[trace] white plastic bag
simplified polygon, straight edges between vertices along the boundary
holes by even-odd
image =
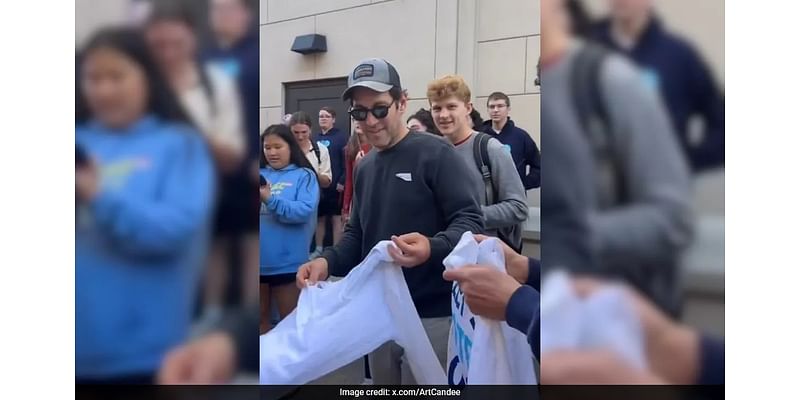
[[[575,292],[567,274],[562,271],[555,271],[547,275],[542,289],[541,310],[541,346],[542,354],[556,350],[589,350],[604,349],[612,352],[628,362],[631,366],[641,369],[647,366],[643,333],[640,323],[631,303],[621,288],[612,286],[601,290],[584,299],[579,298]]]
[[[498,321],[474,315],[466,304],[458,283],[454,281],[451,300],[453,323],[448,344],[448,381],[450,385],[509,384],[536,384],[533,356],[525,335],[511,327],[505,321]],[[488,239],[479,244],[474,238],[471,232],[465,232],[457,245],[444,261],[445,269],[457,269],[469,264],[482,264],[491,266],[505,273],[505,262],[502,247],[497,239]]]
[[[403,347],[416,381],[425,385],[445,385],[446,378],[415,309],[400,267],[392,263],[387,249],[391,242],[384,240],[375,246],[364,260],[343,279],[335,282],[322,282],[302,290],[295,310],[268,333],[260,337],[260,383],[286,385],[305,384],[354,361],[392,339]]]

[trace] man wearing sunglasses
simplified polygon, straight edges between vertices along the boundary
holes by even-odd
[[[367,59],[358,64],[348,78],[348,88],[343,94],[343,99],[352,101],[350,114],[365,134],[374,149],[363,158],[355,172],[355,188],[353,209],[341,241],[323,252],[323,256],[301,266],[297,274],[298,287],[326,279],[329,275],[344,276],[366,256],[380,240],[392,240],[395,245],[389,252],[396,263],[405,267],[403,271],[413,302],[443,369],[446,363],[448,338],[451,321],[450,298],[451,284],[443,279],[443,260],[453,249],[465,231],[482,232],[484,228],[481,210],[471,191],[466,171],[469,167],[458,155],[452,145],[441,138],[424,132],[410,132],[404,122],[403,115],[407,106],[407,98],[401,86],[398,73],[392,65],[381,59]],[[393,342],[387,342],[370,355],[371,375],[375,384],[414,384],[415,380],[404,358],[403,349]]]

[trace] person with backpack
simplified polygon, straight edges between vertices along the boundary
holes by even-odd
[[[305,155],[317,174],[318,181],[321,188],[329,188],[332,182],[331,161],[328,149],[324,146],[320,146],[314,141],[310,139],[312,126],[312,121],[309,115],[301,110],[292,114],[289,120],[288,125]]]
[[[568,17],[563,0],[542,1],[542,29],[541,80],[542,91],[548,93],[541,109],[563,125],[581,132],[590,150],[594,164],[594,204],[589,217],[589,225],[597,267],[588,272],[602,276],[623,279],[639,289],[664,309],[675,315],[680,309],[679,261],[682,251],[691,243],[693,230],[689,169],[672,129],[667,113],[656,91],[647,86],[634,66],[622,57],[571,36]]]
[[[485,133],[474,131],[470,114],[473,109],[471,101],[471,91],[462,77],[454,75],[447,75],[428,84],[427,93],[435,125],[445,138],[453,144],[459,157],[466,163],[471,192],[481,206],[485,226],[488,235],[497,237],[519,253],[522,247],[522,224],[528,217],[528,209],[525,197],[525,190],[518,174],[511,155],[498,140]]]

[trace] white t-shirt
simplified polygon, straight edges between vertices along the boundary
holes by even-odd
[[[363,261],[344,278],[335,282],[324,282],[302,289],[297,308],[268,333],[260,337],[260,384],[298,385],[307,383],[354,361],[392,339],[403,348],[415,380],[422,385],[446,385],[446,377],[435,354],[414,306],[401,268],[392,262],[387,250],[392,242],[382,241],[375,246]]]
[[[213,98],[209,97],[209,93],[199,80],[195,86],[180,93],[179,100],[193,122],[204,135],[212,136],[223,141],[241,155],[245,153],[245,137],[242,125],[242,113],[239,96],[238,89],[234,80],[217,67],[210,65],[204,65],[205,70],[212,88]]]
[[[318,159],[312,147],[306,152],[306,156],[309,161],[313,167],[318,176],[326,176],[329,180],[332,179],[331,163],[328,149],[324,146],[318,146],[320,153],[320,159]]]
[[[634,367],[642,369],[647,366],[644,339],[641,325],[635,310],[623,291],[616,286],[603,289],[586,298],[579,297],[565,271],[554,271],[547,275],[542,286],[541,309],[541,319],[548,322],[541,324],[541,337],[540,341],[542,354],[559,350],[589,350],[604,349],[612,352],[628,362]]]

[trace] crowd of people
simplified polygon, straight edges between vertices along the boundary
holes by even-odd
[[[257,180],[258,82],[259,47],[254,14],[245,0],[214,0],[209,3],[209,21],[205,21],[214,33],[211,41],[203,41],[191,11],[177,3],[154,2],[138,24],[99,29],[76,54],[76,383],[183,383],[216,381],[200,369],[192,368],[197,346],[192,337],[215,338],[242,331],[243,314],[257,315],[258,287],[254,279],[259,262],[256,184]],[[256,357],[241,356],[228,367],[231,374],[246,367],[256,372]],[[254,323],[250,341],[257,343]]]
[[[542,0],[540,82],[543,94],[541,136],[549,152],[545,176],[537,143],[510,118],[512,97],[497,91],[486,98],[487,121],[480,117],[465,79],[449,74],[427,83],[428,107],[407,116],[408,96],[393,65],[384,59],[364,59],[351,71],[343,98],[349,105],[352,133],[337,129],[334,107],[318,109],[316,133],[312,117],[301,110],[262,130],[258,146],[258,40],[252,11],[243,0],[211,0],[209,15],[215,41],[203,46],[194,20],[180,8],[155,7],[140,26],[99,30],[78,53],[76,92],[76,377],[77,383],[222,383],[242,368],[256,368],[258,349],[255,325],[263,335],[296,307],[300,291],[314,282],[347,275],[379,241],[391,239],[390,256],[402,268],[415,308],[444,370],[451,324],[451,289],[456,280],[474,314],[505,321],[525,335],[536,358],[542,362],[542,383],[724,382],[724,343],[681,325],[680,255],[693,240],[693,215],[690,200],[692,174],[724,165],[724,102],[708,71],[691,46],[666,30],[649,0],[610,0],[611,18],[595,23],[586,19],[578,1]],[[604,352],[539,352],[539,278],[556,269],[568,269],[578,292],[587,295],[618,280],[628,289],[646,334],[648,370],[637,370]],[[466,231],[502,240],[507,274],[479,264],[445,273],[442,262]],[[368,375],[375,384],[414,384],[401,347],[389,341],[368,355]],[[542,260],[522,256],[522,228],[528,216],[527,191],[541,186]],[[705,130],[698,140],[689,129],[693,118],[703,118]],[[323,246],[329,223],[333,246]]]

